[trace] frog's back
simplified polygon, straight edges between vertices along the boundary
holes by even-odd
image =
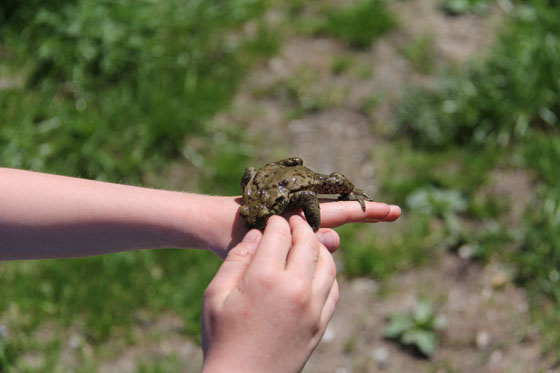
[[[313,189],[317,182],[316,174],[308,168],[301,165],[289,167],[275,165],[265,167],[260,171],[256,177],[256,183],[264,189],[276,189],[284,191],[288,193],[296,191]]]

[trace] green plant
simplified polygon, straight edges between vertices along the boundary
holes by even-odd
[[[396,340],[400,343],[407,346],[411,346],[415,348],[427,357],[432,356],[438,347],[439,341],[438,333],[447,327],[447,320],[444,316],[436,314],[431,302],[423,300],[417,303],[414,309],[411,313],[399,312],[392,313],[389,317],[389,322],[385,330],[385,337]]]
[[[544,294],[553,299],[555,303],[560,304],[560,251],[560,192],[558,188],[558,182],[560,175],[558,168],[560,161],[560,138],[556,136],[543,136],[535,137],[526,147],[524,155],[525,164],[534,170],[539,181],[537,192],[537,204],[528,207],[526,215],[525,230],[519,249],[514,254],[514,259],[517,264],[519,281],[539,293]]]
[[[8,342],[7,337],[7,330],[5,326],[0,324],[0,372],[7,372],[10,367],[16,359],[16,352],[12,344]]]
[[[429,34],[424,34],[401,48],[401,53],[409,62],[414,69],[420,73],[425,74],[429,74],[433,72],[435,65],[435,61],[436,53],[434,47],[433,35]]]
[[[468,12],[482,12],[488,9],[492,0],[443,0],[441,5],[444,10],[450,14],[456,15]]]
[[[468,203],[462,194],[456,190],[444,190],[432,187],[418,189],[407,197],[407,204],[412,210],[430,216],[441,218],[443,221],[445,229],[445,240],[447,246],[454,246],[463,240],[463,230],[459,220],[457,214],[466,210]]]
[[[4,165],[116,181],[141,182],[143,174],[157,169],[170,159],[180,157],[186,136],[206,136],[206,122],[218,111],[228,104],[248,66],[260,55],[274,51],[278,40],[260,21],[265,6],[263,1],[249,2],[242,0],[219,4],[212,1],[184,2],[172,0],[136,3],[127,0],[111,1],[77,1],[45,3],[34,2],[18,8],[17,14],[27,14],[30,18],[24,23],[14,14],[3,27],[4,48],[12,52],[14,61],[25,60],[29,66],[28,86],[0,92],[0,106],[8,108],[0,112],[0,161]],[[247,20],[254,20],[258,26],[255,35],[245,35],[239,29]],[[234,43],[231,34],[238,34]]]
[[[343,8],[327,8],[325,12],[326,21],[318,26],[316,33],[341,39],[352,47],[360,49],[369,47],[375,39],[392,29],[396,26],[396,20],[392,13],[387,9],[382,1],[378,0],[359,0],[354,5]]]
[[[353,63],[352,59],[346,56],[336,56],[331,62],[331,69],[332,73],[336,75],[340,75],[346,72],[350,69],[353,64]]]
[[[417,88],[409,89],[397,109],[396,114],[399,126],[413,135],[416,144],[443,147],[451,145],[469,143],[506,145],[514,139],[524,138],[534,128],[544,128],[557,129],[560,112],[560,81],[556,78],[560,73],[560,23],[556,21],[560,16],[560,6],[535,0],[519,7],[516,14],[507,24],[488,58],[484,62],[473,63],[464,71],[452,70],[443,75],[434,89]]]

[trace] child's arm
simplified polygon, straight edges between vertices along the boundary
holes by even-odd
[[[218,197],[144,188],[5,168],[0,168],[0,260],[16,259],[75,257],[87,256],[138,249],[152,249],[168,247],[210,249],[224,259],[231,248],[239,242],[247,231],[239,216],[239,202],[237,197]],[[361,211],[359,204],[351,202],[324,203],[321,210],[323,226],[332,227],[355,221],[392,221],[399,217],[400,209],[382,203],[368,202],[366,214]],[[338,237],[333,230],[321,228],[317,233],[320,240],[333,252],[338,245]]]

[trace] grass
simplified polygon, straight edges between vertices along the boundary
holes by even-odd
[[[433,36],[430,34],[424,34],[402,47],[401,52],[413,68],[413,69],[422,74],[430,74],[434,71],[435,67],[436,54],[434,46]]]
[[[390,12],[383,1],[375,0],[359,0],[342,8],[338,7],[331,7],[327,6],[323,8],[320,19],[310,22],[312,26],[307,26],[314,35],[333,37],[340,40],[349,46],[356,49],[364,49],[369,47],[373,44],[375,40],[396,27],[397,23],[395,16]]]
[[[0,160],[4,165],[115,181],[140,182],[143,174],[156,169],[171,158],[177,158],[181,153],[185,136],[205,135],[205,123],[219,110],[227,106],[244,72],[260,53],[269,53],[275,44],[270,32],[264,32],[264,27],[255,37],[243,38],[242,33],[235,43],[230,42],[230,35],[246,21],[259,18],[263,7],[260,1],[246,5],[242,0],[218,7],[211,2],[185,3],[175,1],[135,4],[124,0],[116,2],[75,2],[53,9],[38,5],[31,22],[20,25],[16,18],[4,28],[5,48],[14,54],[14,62],[38,51],[37,58],[32,59],[27,87],[1,93],[0,104],[10,109],[1,113],[0,122],[5,124],[0,131],[0,142],[9,146],[3,146]]]
[[[490,0],[443,0],[441,4],[442,9],[448,13],[452,15],[458,15],[471,12],[477,13],[481,13],[487,10],[490,6],[492,1]]]
[[[500,260],[509,262],[517,272],[517,282],[529,289],[536,304],[551,303],[551,307],[539,307],[538,316],[546,320],[543,330],[547,340],[551,341],[551,350],[557,350],[560,340],[557,325],[558,320],[552,316],[560,303],[559,281],[560,253],[557,248],[560,244],[560,196],[557,185],[560,176],[557,165],[560,160],[560,146],[558,128],[560,109],[560,81],[556,78],[560,73],[559,57],[560,53],[560,29],[557,21],[560,11],[559,5],[536,0],[527,2],[517,7],[513,16],[504,27],[496,45],[485,60],[472,62],[466,69],[447,71],[433,88],[415,88],[406,94],[397,111],[397,120],[401,129],[415,139],[415,144],[425,152],[432,153],[434,148],[446,152],[458,145],[484,152],[501,148],[498,166],[524,168],[533,175],[535,190],[521,226],[510,230],[499,224],[499,217],[504,207],[490,200],[469,207],[468,212],[480,218],[491,216],[495,219],[495,228],[476,234],[469,242],[483,259],[498,256]],[[480,163],[472,169],[481,168],[478,176],[462,174],[460,185],[471,185],[473,192],[480,188],[473,181],[485,174],[492,163]]]
[[[555,78],[560,70],[560,44],[558,40],[560,29],[557,18],[560,14],[560,9],[536,0],[533,6],[520,7],[516,14],[508,24],[487,60],[474,63],[464,71],[451,71],[444,75],[433,90],[418,88],[409,92],[397,110],[397,119],[403,129],[413,134],[417,143],[429,146],[442,146],[468,143],[505,145],[516,139],[524,139],[532,129],[544,128],[557,129],[560,110],[560,82]]]
[[[0,34],[1,72],[14,75],[24,82],[0,91],[0,165],[124,183],[142,184],[146,174],[156,175],[171,161],[180,160],[189,155],[185,150],[185,143],[200,143],[196,150],[204,161],[196,178],[203,182],[202,191],[209,193],[238,194],[238,176],[251,155],[238,128],[216,132],[210,124],[213,116],[228,106],[243,76],[254,62],[276,50],[279,40],[275,32],[268,29],[263,17],[267,2],[238,0],[222,4],[211,1],[185,2],[170,0],[157,2],[105,1],[8,2],[0,6]],[[212,253],[164,250],[120,254],[82,259],[0,263],[0,326],[6,331],[0,337],[0,371],[55,371],[67,337],[63,331],[74,331],[91,351],[79,355],[81,372],[96,371],[95,355],[109,338],[133,338],[130,333],[140,311],[156,315],[166,310],[183,317],[185,335],[198,336],[202,295],[220,262]],[[141,363],[140,371],[166,371],[178,365],[171,361]],[[51,339],[33,338],[34,333],[46,326],[58,333]],[[243,27],[249,21],[257,25],[255,33],[245,33]]]
[[[169,162],[191,162],[204,193],[237,194],[239,174],[255,155],[255,148],[246,143],[243,122],[220,128],[213,125],[213,116],[228,106],[246,72],[261,56],[275,53],[283,36],[268,27],[263,15],[270,3],[237,0],[229,3],[163,1],[142,3],[74,0],[46,2],[10,2],[0,6],[0,76],[20,75],[25,82],[0,91],[0,165],[128,183],[143,183],[147,174],[154,178]],[[560,93],[559,7],[535,0],[518,5],[487,58],[442,73],[431,88],[408,88],[395,116],[396,127],[382,128],[381,140],[372,151],[381,190],[376,198],[403,206],[403,217],[391,225],[341,227],[343,274],[387,278],[398,272],[436,260],[441,250],[457,250],[481,261],[505,260],[517,271],[516,282],[529,290],[552,352],[560,346],[558,328],[560,243],[558,178]],[[220,262],[210,253],[169,250],[117,254],[98,258],[0,263],[0,371],[55,371],[70,333],[80,336],[77,371],[92,372],[107,340],[114,339],[134,344],[133,327],[143,312],[156,319],[165,309],[183,317],[186,335],[198,335],[201,295]],[[322,5],[310,19],[304,1],[292,0],[284,5],[301,26],[300,32],[337,39],[351,47],[329,61],[332,74],[370,77],[374,65],[358,74],[355,55],[396,26],[395,17],[381,1],[357,1],[338,9]],[[341,92],[319,91],[320,79],[312,69],[303,69],[262,94],[284,102],[294,118],[341,105]],[[504,221],[511,209],[507,201],[488,192],[495,169],[516,170],[530,174],[536,190],[521,225],[509,227]],[[407,60],[419,73],[433,74],[432,37],[422,36],[400,49]],[[182,370],[179,358],[139,360],[138,371],[150,372]],[[376,112],[372,108],[388,99],[376,91],[362,106],[366,115]]]

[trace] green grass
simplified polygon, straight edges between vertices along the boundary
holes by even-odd
[[[558,20],[560,8],[557,4],[534,0],[517,6],[513,15],[502,30],[497,42],[486,59],[472,62],[467,67],[448,71],[431,89],[421,88],[410,89],[398,107],[396,116],[399,128],[413,138],[418,151],[428,159],[452,151],[459,145],[472,151],[472,160],[479,159],[456,174],[458,183],[436,177],[438,166],[434,166],[435,170],[426,172],[420,167],[419,177],[431,182],[438,181],[437,186],[459,188],[467,193],[469,204],[466,217],[481,219],[489,224],[486,228],[464,234],[462,240],[471,247],[477,257],[487,260],[492,257],[507,262],[515,269],[517,283],[526,287],[539,311],[534,313],[543,320],[543,332],[551,350],[557,350],[560,343],[558,318],[553,316],[560,303],[559,281],[560,255],[560,194],[558,190],[560,151],[560,137],[558,130],[560,107],[560,58],[560,30]],[[495,167],[523,170],[532,176],[532,189],[522,226],[510,227],[500,223],[502,214],[507,213],[508,208],[494,198],[489,198],[483,193],[484,176]],[[413,189],[415,174],[412,170],[409,182],[388,182],[389,191],[402,197]],[[488,151],[496,152],[495,162],[487,161],[475,154]],[[417,166],[425,158],[420,158],[415,161]]]
[[[340,8],[326,8],[324,21],[318,23],[315,30],[315,34],[333,37],[343,41],[353,48],[362,49],[369,47],[375,40],[390,30],[396,27],[396,19],[392,13],[386,8],[384,2],[377,0],[359,0],[348,7]]]
[[[560,11],[558,6],[549,6],[541,1],[534,1],[534,6],[520,6],[516,14],[507,24],[489,57],[484,61],[474,62],[464,71],[451,71],[443,76],[433,90],[419,88],[410,90],[398,108],[397,119],[402,129],[411,133],[419,145],[436,146],[471,143],[505,145],[516,139],[523,139],[531,130],[543,128],[557,129],[560,110],[560,83],[556,77],[560,72],[560,27],[557,21]]]
[[[413,69],[422,74],[430,74],[434,71],[435,67],[436,54],[434,46],[433,36],[429,34],[424,34],[402,47],[401,52],[413,68]]]
[[[452,15],[458,15],[470,12],[481,13],[487,10],[490,6],[492,2],[491,0],[443,0],[441,4],[443,10]]]
[[[257,152],[246,141],[243,123],[233,123],[226,129],[212,125],[213,115],[227,108],[246,72],[261,56],[275,53],[283,36],[268,27],[262,16],[269,3],[237,0],[226,4],[209,1],[114,2],[73,0],[46,2],[11,2],[0,5],[0,75],[22,77],[25,83],[0,92],[0,161],[3,165],[127,183],[142,183],[147,174],[154,180],[169,162],[192,162],[202,193],[239,194],[239,176]],[[549,6],[543,1],[529,1],[519,5],[487,57],[449,70],[430,88],[409,88],[396,113],[397,127],[382,128],[372,155],[381,189],[374,198],[402,205],[403,217],[390,225],[350,225],[341,228],[343,273],[349,276],[370,276],[383,279],[407,269],[435,261],[442,250],[470,249],[474,259],[507,261],[516,271],[517,282],[527,288],[537,307],[551,352],[560,345],[557,311],[560,303],[558,288],[560,261],[558,170],[560,151],[557,117],[560,113],[559,5]],[[84,259],[0,263],[0,327],[0,371],[55,371],[70,331],[84,338],[79,355],[79,372],[93,372],[108,339],[135,343],[134,328],[140,313],[155,319],[165,310],[181,316],[185,322],[185,335],[198,335],[202,293],[220,263],[211,253],[164,250],[118,254]],[[284,5],[299,27],[281,27],[285,33],[297,31],[335,38],[356,49],[368,48],[397,23],[382,1],[357,1],[338,9],[323,5],[311,17],[303,0],[292,0]],[[263,93],[286,104],[293,118],[341,105],[335,91],[316,91],[320,80],[314,71],[303,69]],[[505,200],[487,191],[496,168],[530,173],[535,191],[520,227],[503,223],[511,208]],[[412,66],[423,74],[432,73],[432,39],[422,35],[400,50]],[[357,74],[351,48],[330,60],[331,73],[370,76],[373,65]],[[139,360],[138,371],[149,372],[181,370],[179,358]],[[363,106],[366,113],[388,98],[376,90]],[[26,367],[25,353],[42,357],[37,367]],[[44,329],[55,330],[51,337],[37,338],[35,333]]]
[[[0,112],[0,142],[2,147],[0,162],[5,165],[114,181],[140,182],[144,173],[155,170],[169,160],[180,156],[186,136],[206,136],[206,123],[217,111],[227,106],[245,71],[259,55],[272,52],[277,44],[273,35],[262,26],[256,36],[244,38],[239,28],[245,21],[259,18],[264,7],[263,2],[236,1],[221,5],[208,1],[199,3],[173,1],[136,3],[124,0],[115,2],[70,2],[56,8],[38,5],[30,22],[20,24],[15,16],[3,29],[6,50],[11,51],[14,63],[31,54],[27,87],[1,92],[0,105],[10,109]],[[230,42],[230,34],[236,32],[241,35],[235,43]]]
[[[279,44],[278,33],[269,29],[263,17],[268,2],[237,0],[225,3],[212,1],[75,1],[11,2],[0,4],[0,72],[9,79],[13,75],[24,83],[0,91],[0,165],[124,183],[142,184],[146,175],[164,185],[157,177],[171,161],[193,160],[185,144],[197,144],[195,152],[203,162],[192,177],[202,181],[200,191],[210,193],[239,194],[239,176],[252,153],[244,140],[242,126],[233,123],[230,129],[217,131],[211,122],[216,113],[227,108],[246,72],[263,56],[274,53]],[[162,250],[117,254],[92,258],[0,263],[0,324],[7,332],[0,335],[0,371],[55,371],[69,330],[83,338],[91,352],[81,354],[79,371],[87,372],[96,370],[96,356],[106,341],[113,338],[133,339],[132,328],[137,322],[137,312],[147,312],[155,318],[165,310],[183,317],[186,335],[198,337],[202,295],[220,262],[213,254],[205,252]],[[140,363],[139,371],[166,371],[178,365],[172,360],[164,363]],[[34,332],[46,327],[57,331],[51,340],[34,339]],[[24,354],[35,354],[40,357],[32,366],[28,366]],[[248,22],[256,23],[256,33],[246,33],[242,27]]]

